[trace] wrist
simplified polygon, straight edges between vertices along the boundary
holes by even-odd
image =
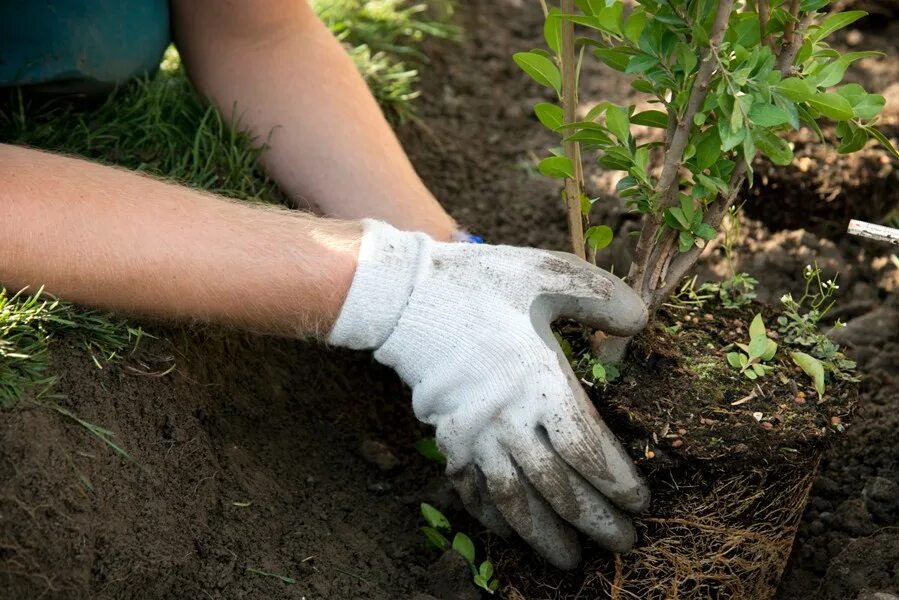
[[[366,219],[362,222],[363,232],[357,260],[357,266],[343,304],[328,337],[328,343],[349,348],[374,350],[381,346],[395,327],[416,283],[422,259],[427,253],[426,247],[432,240],[422,233],[402,232],[383,222]]]

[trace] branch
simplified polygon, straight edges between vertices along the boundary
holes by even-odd
[[[770,17],[770,11],[768,3],[769,0],[757,0],[757,7],[760,29],[760,33],[762,44],[770,46],[772,41],[772,39],[767,30]]]
[[[798,47],[794,39],[800,4],[800,0],[791,0],[789,11],[791,19],[786,23],[782,37],[781,46],[779,53],[779,58],[784,56],[792,52],[794,47]],[[780,59],[778,62],[778,68],[782,67]]]
[[[812,23],[816,13],[814,12],[807,13],[799,27],[800,33],[798,37],[795,34],[795,30],[790,32],[791,34],[789,44],[784,40],[783,46],[777,60],[776,67],[784,77],[788,76],[793,65],[795,58],[803,43],[802,34]],[[786,39],[786,31],[784,35]]]
[[[573,253],[582,259],[586,259],[584,233],[584,221],[580,204],[580,199],[583,187],[583,179],[579,143],[575,141],[563,141],[564,154],[572,162],[573,178],[565,178],[565,193],[569,230],[572,243]],[[565,123],[572,123],[576,121],[577,94],[577,69],[575,60],[573,22],[567,19],[561,19],[560,63],[562,79],[562,98],[563,118]],[[574,13],[574,0],[562,0],[561,7],[562,12],[569,15]],[[573,129],[566,129],[564,133],[565,138],[574,134]]]
[[[666,150],[662,171],[656,186],[656,192],[661,199],[659,210],[663,210],[676,203],[679,186],[678,175],[693,123],[693,118],[705,99],[710,81],[717,65],[717,52],[726,31],[734,0],[720,0],[711,32],[709,47],[703,58],[702,63],[696,75],[686,108],[679,120]],[[640,294],[644,294],[645,278],[652,247],[661,225],[659,219],[654,215],[646,215],[628,276],[629,284]]]

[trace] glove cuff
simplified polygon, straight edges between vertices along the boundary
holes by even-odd
[[[336,322],[327,340],[329,344],[360,350],[375,350],[385,342],[394,329],[417,281],[423,259],[427,254],[426,246],[430,240],[425,234],[402,232],[383,222],[365,218],[363,222],[363,234],[358,259],[358,265],[347,297]]]

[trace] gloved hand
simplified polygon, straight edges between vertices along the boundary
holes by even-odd
[[[618,552],[628,551],[634,543],[634,529],[620,509],[639,512],[648,506],[649,492],[631,461],[591,405],[551,332],[550,323],[560,316],[573,318],[614,335],[633,335],[644,327],[648,312],[636,294],[619,279],[569,254],[514,247],[436,242],[422,234],[402,232],[378,221],[365,221],[358,267],[348,296],[328,341],[337,346],[374,350],[376,360],[395,369],[413,391],[413,409],[419,419],[436,427],[437,445],[447,458],[447,471],[468,510],[484,524],[502,535],[514,530],[553,565],[572,569],[580,560],[580,549],[574,528],[582,531],[606,548]]]

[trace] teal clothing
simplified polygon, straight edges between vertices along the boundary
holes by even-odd
[[[168,0],[0,0],[0,87],[26,86],[38,84],[62,84],[69,82],[111,86],[156,70],[171,39]]]

